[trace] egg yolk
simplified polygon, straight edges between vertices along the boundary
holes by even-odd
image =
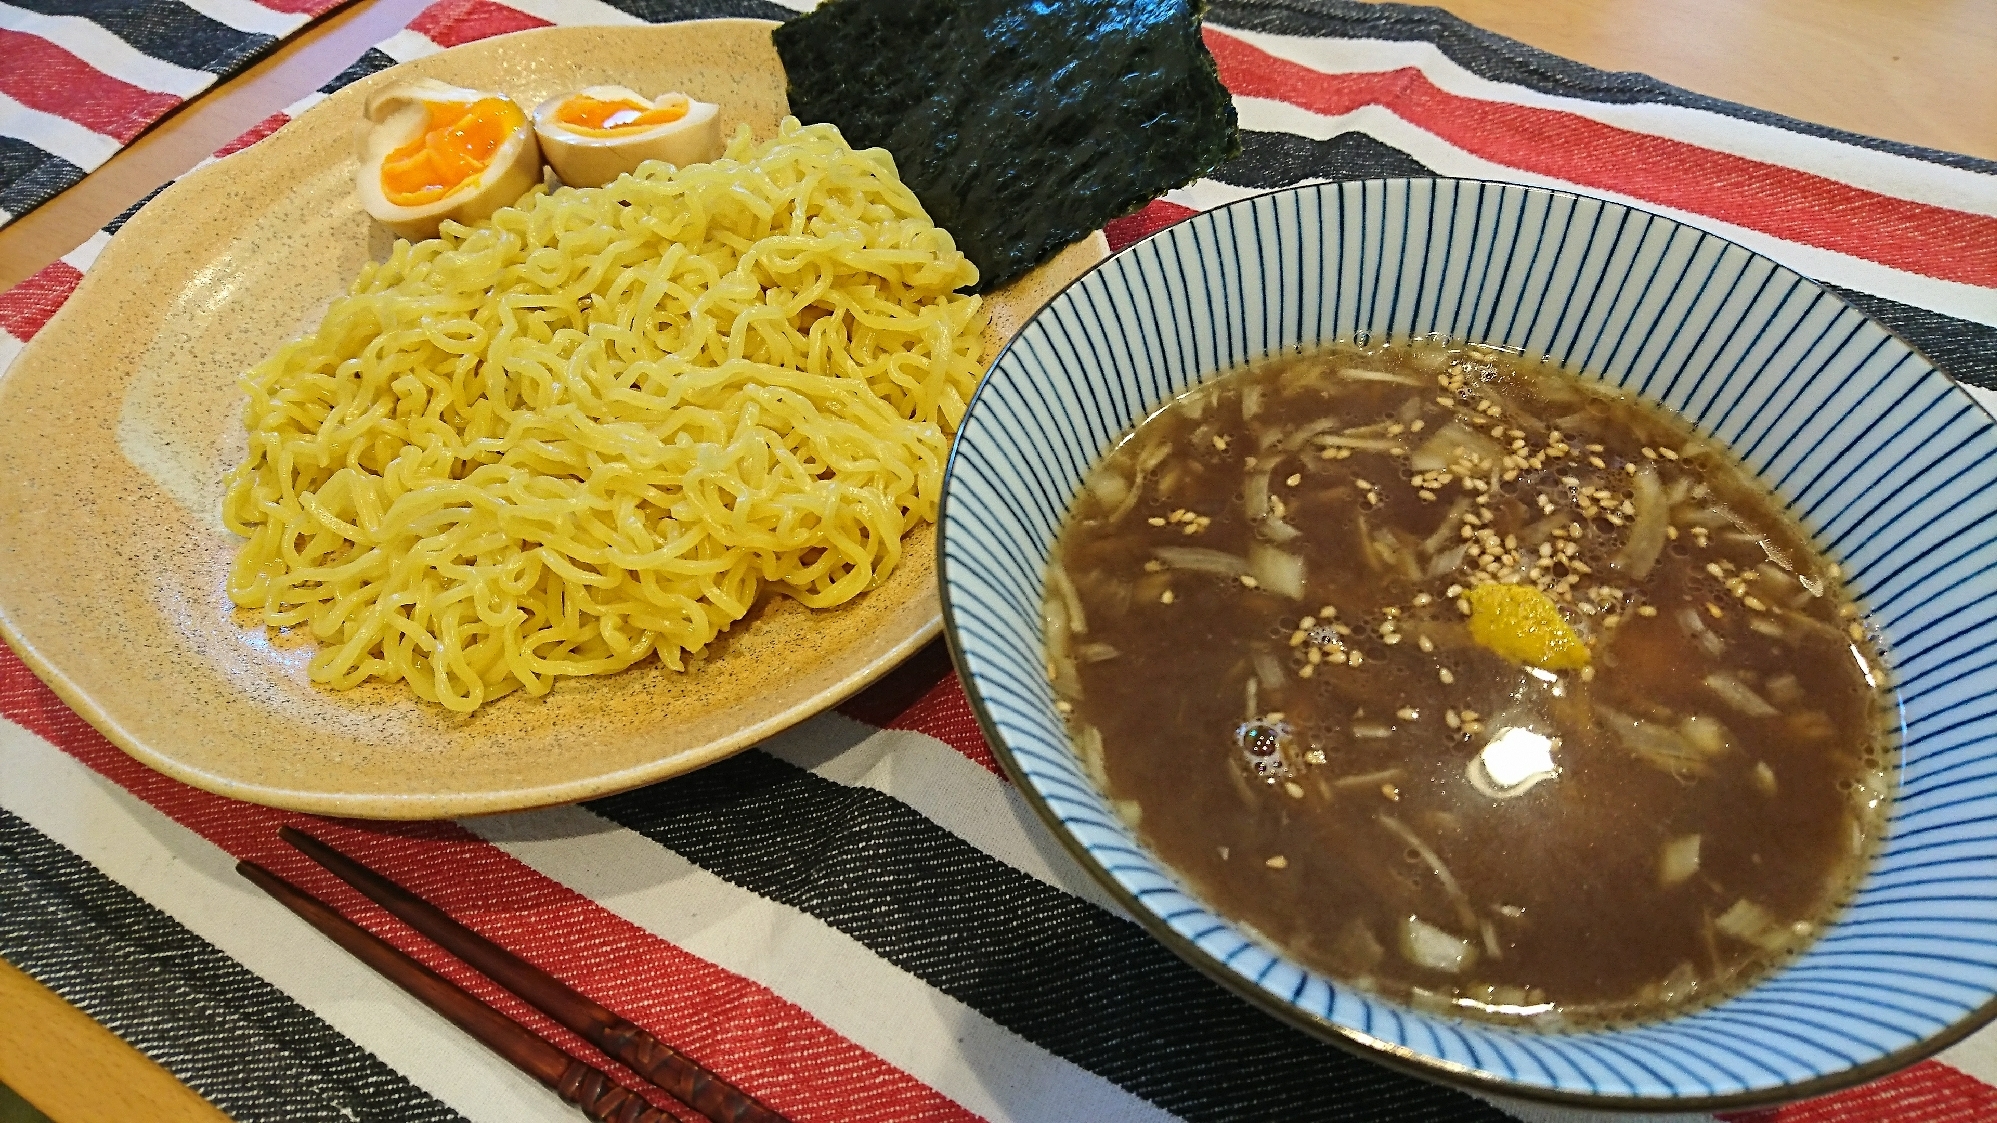
[[[681,120],[690,110],[690,100],[683,95],[664,96],[650,109],[630,101],[610,101],[579,94],[564,101],[556,110],[555,119],[566,131],[580,136],[606,138],[626,135]]]
[[[1553,601],[1536,588],[1521,585],[1487,584],[1470,588],[1465,595],[1472,609],[1468,625],[1472,640],[1509,660],[1550,670],[1580,669],[1590,663],[1589,649],[1562,616]]]
[[[423,134],[385,157],[381,170],[381,181],[385,197],[397,206],[420,206],[449,195],[484,173],[499,148],[526,120],[521,110],[507,98],[486,98],[472,103],[428,102],[429,122]]]

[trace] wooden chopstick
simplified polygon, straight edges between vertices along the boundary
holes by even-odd
[[[322,901],[257,864],[241,860],[236,870],[370,967],[399,986],[594,1118],[605,1123],[682,1123],[675,1115],[652,1105],[596,1068],[572,1057],[347,918]]]
[[[451,918],[448,914],[377,872],[301,830],[284,825],[279,836],[400,919],[550,1017],[716,1123],[787,1123],[782,1116],[637,1026]]]

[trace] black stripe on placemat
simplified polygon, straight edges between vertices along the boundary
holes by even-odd
[[[1614,104],[1660,104],[1715,113],[1860,147],[1986,174],[1997,174],[1996,161],[1852,133],[1694,93],[1639,73],[1602,71],[1478,28],[1438,8],[1351,0],[1212,0],[1208,21],[1230,28],[1296,36],[1429,42],[1458,65],[1481,77],[1549,94]]]
[[[129,206],[102,228],[105,233],[115,235],[140,210],[168,188],[175,181],[170,181],[155,188],[142,198]]]
[[[883,792],[830,782],[760,751],[751,751],[673,781],[588,804],[591,809],[662,844],[738,886],[809,914],[850,936],[882,959],[1054,1053],[1192,1121],[1255,1119],[1367,1121],[1503,1120],[1500,1113],[1465,1094],[1396,1073],[1290,1028],[1205,978],[1136,926],[993,858]]]
[[[16,216],[26,213],[82,179],[86,173],[82,168],[25,140],[10,136],[0,136],[0,210]]]
[[[727,18],[749,18],[785,21],[801,14],[796,10],[763,0],[605,0],[613,7],[651,23],[661,23],[700,19]]]
[[[0,809],[0,955],[152,1058],[183,1082],[237,1121],[430,1123],[463,1118],[248,969],[5,809]]]
[[[1937,366],[1960,381],[1987,389],[1997,389],[1997,327],[1955,318],[1920,307],[1900,303],[1868,293],[1827,284],[1826,288],[1859,310],[1879,320],[1922,351]]]
[[[277,42],[275,36],[242,31],[217,21],[176,0],[6,0],[11,4],[47,16],[79,17],[96,24],[144,54],[188,69],[220,74],[230,73]]]
[[[1244,131],[1242,156],[1214,171],[1213,178],[1235,186],[1266,190],[1306,181],[1345,181],[1363,179],[1431,176],[1434,172],[1407,153],[1363,133],[1349,131],[1321,141],[1287,133]],[[1904,337],[1951,377],[1970,385],[1997,390],[1997,328],[1961,319],[1868,293],[1826,284],[1825,288]]]
[[[352,63],[319,88],[318,92],[329,95],[354,82],[397,65],[396,60],[378,48],[371,47]]]

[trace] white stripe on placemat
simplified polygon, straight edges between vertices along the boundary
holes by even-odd
[[[1901,199],[1987,215],[1997,215],[1997,187],[1991,176],[1699,109],[1647,102],[1622,104],[1553,95],[1481,77],[1455,63],[1434,42],[1309,38],[1227,28],[1227,33],[1277,57],[1326,73],[1367,73],[1415,67],[1439,88],[1459,96],[1568,113],[1617,128],[1677,141],[1759,162],[1796,170]]]
[[[63,256],[59,259],[81,272],[87,272],[112,237],[109,233],[99,230],[83,243]],[[5,364],[0,362],[0,370],[4,369]]]
[[[265,7],[250,0],[179,0],[186,6],[215,21],[244,32],[282,37],[308,22],[310,17],[302,13],[288,13]]]
[[[1120,918],[1131,919],[1121,906],[1063,850],[1012,785],[940,740],[915,731],[878,729],[831,711],[774,737],[762,750],[822,778],[848,786],[868,787],[894,798],[986,854],[1048,884],[1082,898]]]
[[[505,6],[557,25],[627,25],[644,24],[648,21],[598,0],[505,0]]]
[[[113,138],[93,131],[59,116],[26,106],[0,92],[0,135],[19,138],[88,172],[100,166],[119,150],[121,144]]]
[[[479,1123],[575,1123],[575,1110],[394,985],[361,964],[234,872],[234,857],[21,726],[0,719],[0,804],[289,996],[431,1094]]]
[[[437,53],[441,48],[436,43],[421,33],[406,28],[377,44],[376,48],[399,63]]]
[[[1077,1120],[1164,1123],[1177,1117],[994,1023],[988,1017],[881,959],[856,940],[816,918],[736,886],[639,834],[618,826],[578,806],[463,821],[462,825],[515,858],[632,923],[803,1008],[830,1028],[970,1110],[995,1121]]]
[[[187,69],[141,52],[101,26],[85,18],[73,16],[47,16],[0,2],[0,28],[34,35],[74,55],[102,73],[133,86],[186,98],[212,85],[216,77],[208,72]]]
[[[1785,240],[1699,214],[1594,187],[1584,187],[1475,156],[1378,105],[1369,105],[1339,116],[1326,116],[1278,100],[1239,96],[1234,99],[1243,129],[1289,133],[1321,141],[1346,132],[1360,131],[1398,149],[1442,176],[1489,179],[1548,188],[1616,201],[1646,211],[1664,215],[1744,245],[1812,278],[1980,323],[1997,325],[1997,290],[1915,274],[1845,254]],[[1166,197],[1200,210],[1264,192],[1260,189],[1243,188],[1203,179]]]

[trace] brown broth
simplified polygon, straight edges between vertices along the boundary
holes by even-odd
[[[1083,757],[1147,844],[1204,900],[1310,968],[1421,1008],[1554,1029],[1644,1020],[1732,994],[1813,939],[1850,894],[1881,832],[1890,778],[1892,704],[1878,659],[1833,566],[1730,456],[1663,412],[1548,365],[1485,348],[1433,341],[1373,348],[1341,345],[1228,373],[1147,418],[1098,465],[1066,523],[1048,586],[1049,670]],[[1470,639],[1468,589],[1491,582],[1542,588],[1591,653],[1587,668],[1547,671],[1514,663]]]

